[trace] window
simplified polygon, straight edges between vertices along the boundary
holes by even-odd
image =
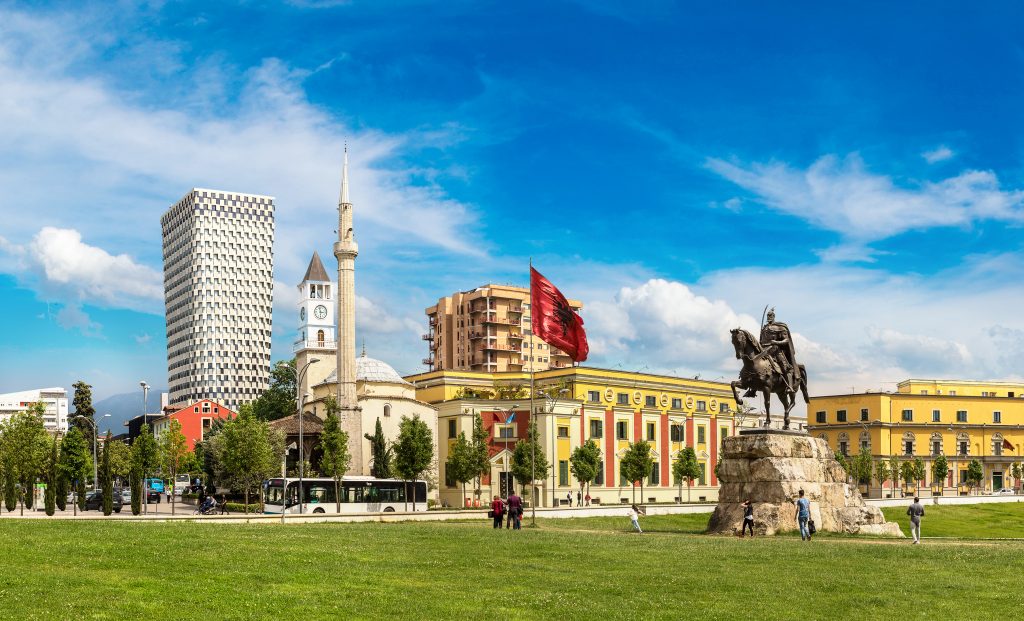
[[[387,403],[384,407],[383,414],[386,418],[391,416],[391,405]]]
[[[699,485],[706,485],[706,465],[703,461],[699,465],[700,470],[698,480]]]
[[[842,455],[847,456],[849,455],[848,448],[848,441],[839,441],[839,451]]]
[[[956,396],[957,394],[958,393],[954,390],[950,390],[949,393],[950,396]]]
[[[619,486],[622,487],[628,486],[632,483],[628,481],[627,480],[624,474],[621,469],[621,464],[620,467]]]
[[[869,410],[866,408],[862,408],[860,411],[860,419],[863,423],[864,422],[868,421],[869,417]]]
[[[569,426],[558,426],[558,438],[569,438]]]
[[[729,431],[728,427],[720,427],[719,439],[720,447],[721,447],[725,438],[729,436]]]
[[[907,456],[912,456],[913,454],[914,442],[908,440],[904,442],[904,454]]]
[[[822,424],[826,423],[826,412],[824,411],[820,411],[816,412],[816,422],[820,424]]]
[[[933,410],[932,413],[932,422],[940,422],[941,419],[940,410]]]
[[[657,401],[655,396],[645,396],[645,407],[657,407]]]
[[[593,481],[594,485],[601,486],[604,484],[604,467],[603,460],[600,460],[598,466],[596,475]]]
[[[622,405],[629,405],[629,395],[626,393],[617,393],[617,404]]]
[[[601,420],[590,419],[590,437],[592,438],[599,439],[603,437],[603,424]]]
[[[670,430],[670,442],[684,442],[684,425],[671,425]]]
[[[941,454],[941,440],[933,440],[932,443],[932,453],[931,451],[932,456],[937,456]]]
[[[842,423],[847,422],[847,411],[845,410],[838,410],[837,413],[837,422],[841,422]]]
[[[513,425],[501,425],[497,427],[499,433],[498,438],[503,439],[510,439],[515,437],[515,429]]]
[[[647,441],[655,441],[656,437],[656,427],[655,423],[647,423],[646,427],[647,431]]]
[[[628,423],[625,421],[616,421],[616,440],[628,440]]]
[[[720,406],[720,410],[722,413],[726,413],[730,412],[731,408],[731,406],[727,403],[722,403]]]
[[[652,465],[652,470],[649,479],[649,483],[652,485],[656,485],[660,484],[660,478],[659,463],[655,461]]]
[[[921,390],[920,393],[922,395],[928,395],[928,391],[926,390]]]
[[[682,399],[678,398],[673,398],[671,401],[671,408],[674,409],[682,409]]]
[[[967,411],[963,410],[958,410],[956,414],[956,418],[957,422],[967,423]]]
[[[902,421],[906,421],[908,422],[913,420],[913,411],[909,409],[903,409],[902,412]]]
[[[445,463],[445,486],[451,488],[456,486],[456,482],[453,477],[451,473],[452,470],[450,466],[450,463]]]
[[[961,456],[968,456],[968,443],[965,439],[958,442],[958,454]]]
[[[706,430],[704,426],[698,426],[697,431],[697,438],[698,444],[706,444]]]
[[[706,401],[702,400],[699,400],[695,403],[697,403],[697,411],[702,411],[700,412],[706,411],[707,407],[706,405]]]
[[[559,486],[569,486],[569,462],[566,460],[559,460]]]
[[[993,414],[993,422],[996,423],[1001,423],[1001,412],[999,411],[994,411]]]
[[[448,438],[456,438],[456,419],[448,419]]]
[[[588,391],[588,401],[592,403],[599,403],[601,399],[600,398],[600,391]]]

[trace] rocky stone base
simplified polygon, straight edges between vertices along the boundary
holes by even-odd
[[[823,440],[803,435],[765,433],[724,438],[720,474],[719,502],[709,522],[709,533],[739,534],[742,528],[743,512],[742,502],[749,498],[754,506],[754,531],[760,535],[771,535],[781,531],[797,530],[795,499],[802,488],[811,503],[811,516],[818,530],[856,534],[903,536],[897,524],[887,523],[879,509],[865,504],[858,490],[845,482],[846,474],[836,461],[831,450]]]

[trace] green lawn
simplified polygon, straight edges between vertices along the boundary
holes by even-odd
[[[1024,538],[1024,502],[968,505],[933,505],[926,501],[924,505],[925,515],[922,521],[922,537],[999,538]],[[907,536],[909,536],[909,518],[906,514],[907,507],[887,507],[882,510],[888,521],[896,521]]]
[[[973,619],[1012,610],[1021,602],[1018,576],[1008,569],[1019,566],[1024,544],[1014,542],[940,543],[912,547],[904,541],[824,538],[807,545],[792,537],[744,539],[687,534],[701,529],[708,515],[654,516],[642,519],[648,534],[630,534],[626,517],[543,521],[538,529],[493,531],[486,521],[450,523],[257,525],[0,520],[0,613],[5,618],[202,619],[449,619],[865,619],[907,617]]]

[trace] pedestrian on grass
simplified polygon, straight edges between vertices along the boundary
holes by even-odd
[[[497,495],[492,501],[491,508],[493,519],[493,529],[501,529],[504,515],[505,507],[504,501]]]
[[[742,505],[744,509],[744,515],[741,533],[741,539],[745,534],[747,529],[749,528],[751,537],[754,536],[753,524],[754,526],[753,507],[751,500],[748,498]]]
[[[637,505],[633,504],[629,510],[628,515],[630,519],[635,532],[643,533],[638,521],[638,517],[642,514],[645,515],[642,509],[640,509]]]
[[[798,521],[802,540],[807,541],[811,541],[811,534],[808,527],[808,522],[810,518],[810,504],[808,499],[804,497],[804,490],[800,489],[798,493],[799,497],[796,502],[796,517]]]
[[[583,498],[582,491],[578,491],[577,494],[577,507],[578,507],[582,506],[583,500]]]
[[[914,501],[908,508],[907,513],[910,517],[911,532],[913,537],[913,544],[920,544],[920,527],[921,519],[925,513],[923,505],[919,502],[919,497],[915,496]]]
[[[521,529],[521,519],[523,511],[522,499],[512,491],[508,499],[508,507],[509,515],[506,530],[510,525],[513,529],[517,530]]]

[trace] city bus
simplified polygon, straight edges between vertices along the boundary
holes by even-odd
[[[415,511],[427,510],[427,486],[424,480],[408,481],[396,479],[381,479],[365,476],[347,476],[340,482],[341,513],[359,513],[409,511],[413,510],[413,491],[415,494]],[[299,513],[299,478],[275,478],[264,482],[265,493],[264,514]],[[302,513],[337,513],[335,496],[335,480],[328,478],[304,478],[302,482],[303,496]]]

